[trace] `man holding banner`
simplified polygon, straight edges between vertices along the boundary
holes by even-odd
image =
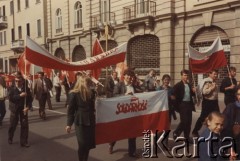
[[[132,77],[134,76],[134,72],[130,70],[125,70],[124,73],[124,81],[122,81],[115,85],[114,90],[114,95],[133,95],[134,93],[134,89],[131,83],[132,81]],[[131,157],[138,157],[138,155],[136,155],[136,138],[129,138],[128,141],[128,155]],[[109,144],[109,153],[111,154],[113,150],[113,146],[114,146],[116,142],[113,142]]]

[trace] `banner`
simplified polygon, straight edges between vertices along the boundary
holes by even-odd
[[[211,46],[204,52],[200,52],[188,45],[189,58],[189,62],[191,70],[194,73],[207,73],[213,70],[227,65],[227,61],[224,52],[223,47],[221,42],[220,37],[217,37]]]
[[[41,67],[53,69],[65,70],[69,71],[73,71],[90,70],[97,69],[116,64],[120,62],[124,61],[127,47],[127,43],[125,43],[115,48],[101,54],[91,57],[88,58],[84,60],[76,62],[66,62],[63,60],[58,58],[51,54],[45,49],[43,48],[35,42],[29,37],[27,35],[26,42],[26,47],[25,51],[26,55],[26,59],[30,62]]]
[[[168,95],[166,90],[153,92],[143,93],[138,93],[133,96],[128,95],[104,99],[97,99],[96,104],[96,144],[108,143],[119,140],[128,138],[132,138],[142,136],[142,132],[145,130],[158,130],[160,131],[169,129],[168,99]]]

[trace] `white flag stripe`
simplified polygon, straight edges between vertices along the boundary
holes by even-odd
[[[189,57],[192,59],[197,60],[202,60],[206,58],[207,57],[211,56],[212,54],[217,52],[218,51],[223,50],[223,48],[220,37],[217,37],[214,41],[212,45],[204,52],[200,52],[196,50],[189,45],[188,46]]]

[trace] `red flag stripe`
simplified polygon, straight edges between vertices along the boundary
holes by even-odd
[[[168,111],[161,111],[161,112],[145,115],[129,118],[115,121],[107,123],[100,123],[96,124],[96,144],[110,143],[111,142],[123,139],[130,138],[138,137],[143,135],[144,130],[152,130],[155,132],[156,130],[161,131],[170,129],[169,128],[169,116]]]
[[[227,61],[225,57],[225,55],[223,50],[216,52],[211,55],[210,57],[205,60],[194,60],[190,58],[189,60],[190,62],[190,67],[192,72],[195,73],[207,73],[213,70],[227,65]]]

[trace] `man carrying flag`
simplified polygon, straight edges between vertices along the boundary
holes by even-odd
[[[211,112],[215,111],[219,112],[218,97],[218,88],[217,84],[218,72],[217,70],[213,70],[209,73],[209,77],[203,80],[204,82],[202,90],[201,88],[203,97],[202,104],[202,110],[199,118],[198,119],[192,132],[192,136],[194,137],[198,137],[199,136],[198,131],[200,130],[205,119]]]

